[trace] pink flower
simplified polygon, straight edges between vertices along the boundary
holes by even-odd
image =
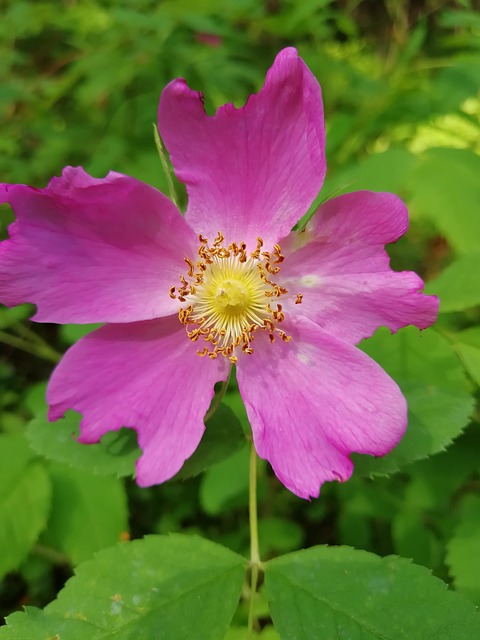
[[[183,80],[172,81],[161,94],[158,125],[179,179],[187,185],[189,201],[185,218],[161,192],[132,178],[112,172],[103,179],[92,178],[80,168],[68,167],[42,191],[23,185],[1,185],[0,202],[10,202],[17,214],[10,236],[0,247],[0,300],[10,306],[29,301],[37,305],[36,321],[63,323],[108,323],[72,346],[54,372],[47,391],[51,420],[58,420],[70,407],[83,414],[80,442],[95,443],[108,431],[127,426],[136,429],[143,454],[137,464],[137,481],[144,487],[172,478],[197,447],[204,431],[203,419],[212,399],[214,383],[226,379],[232,362],[236,363],[239,388],[249,417],[258,454],[269,461],[284,486],[301,497],[317,496],[323,481],[348,479],[352,473],[351,451],[382,456],[398,443],[406,429],[406,403],[396,383],[373,361],[354,345],[384,324],[393,331],[412,323],[423,329],[436,320],[438,300],[420,293],[424,282],[413,272],[392,272],[384,247],[407,232],[407,207],[393,194],[364,191],[341,196],[322,205],[303,233],[291,232],[292,225],[305,213],[321,188],[326,170],[323,110],[319,84],[293,48],[282,50],[267,75],[264,88],[239,110],[227,103],[212,118],[205,114],[200,94],[189,89]]]

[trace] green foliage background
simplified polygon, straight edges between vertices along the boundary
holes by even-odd
[[[410,403],[409,432],[400,447],[384,460],[357,459],[357,471],[350,483],[325,486],[319,500],[308,504],[287,493],[264,464],[260,469],[260,531],[263,559],[315,544],[345,544],[381,555],[396,553],[425,566],[473,602],[480,605],[480,437],[478,403],[480,379],[480,94],[480,16],[477,2],[330,0],[61,0],[42,1],[0,0],[0,180],[43,186],[67,164],[80,164],[99,178],[111,169],[133,175],[166,191],[167,185],[154,143],[152,127],[162,87],[174,77],[184,76],[192,88],[205,92],[207,112],[228,101],[241,106],[249,94],[258,90],[277,51],[287,45],[295,45],[322,85],[326,113],[328,176],[318,202],[336,193],[366,188],[398,193],[410,207],[411,229],[390,251],[395,269],[415,269],[428,281],[427,290],[441,297],[441,313],[437,326],[421,334],[406,329],[394,337],[380,330],[364,347],[398,381]],[[90,328],[35,325],[29,322],[30,306],[11,310],[0,308],[0,576],[0,610],[5,615],[27,604],[43,606],[53,598],[75,566],[116,541],[149,533],[196,532],[243,554],[248,550],[247,487],[248,453],[241,440],[246,418],[233,381],[203,452],[172,483],[141,491],[130,478],[136,451],[128,433],[84,453],[67,437],[75,427],[75,415],[65,429],[45,425],[44,386],[58,354]],[[282,598],[289,598],[280,560],[270,566],[270,597],[281,620]],[[262,638],[275,638],[262,590],[257,604]],[[6,207],[0,213],[0,237],[5,237],[13,215]],[[243,628],[247,610],[242,603],[234,617],[234,627]],[[183,187],[177,184],[181,200],[185,202]]]

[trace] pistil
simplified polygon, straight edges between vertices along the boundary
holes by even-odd
[[[273,303],[274,298],[280,298],[288,294],[287,289],[270,278],[279,273],[284,257],[278,244],[273,245],[273,252],[263,251],[263,240],[258,237],[256,249],[248,255],[245,242],[232,243],[225,247],[223,234],[219,231],[211,246],[206,238],[200,234],[197,262],[185,257],[185,262],[188,268],[186,276],[179,276],[181,285],[170,288],[170,296],[186,304],[179,309],[178,318],[185,325],[188,338],[195,343],[202,338],[207,344],[197,350],[198,356],[208,356],[214,360],[219,354],[228,357],[233,364],[238,360],[237,349],[248,355],[253,354],[254,333],[260,330],[268,333],[270,342],[274,342],[277,336],[286,343],[292,338],[278,327],[286,317],[281,303]],[[303,295],[297,294],[295,303],[301,303]]]

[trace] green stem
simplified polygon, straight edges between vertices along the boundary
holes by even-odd
[[[62,553],[50,547],[36,543],[33,547],[32,552],[36,555],[44,558],[50,562],[56,565],[70,565],[71,561],[69,557]]]
[[[247,639],[251,640],[253,636],[254,616],[254,606],[258,580],[259,569],[261,565],[259,550],[258,523],[257,508],[257,456],[252,438],[250,453],[249,476],[249,513],[250,535],[250,558],[251,576],[250,595]]]
[[[0,341],[13,347],[27,352],[39,357],[50,361],[56,363],[60,360],[61,355],[47,345],[34,344],[30,343],[23,339],[12,335],[6,332],[0,330]]]
[[[18,324],[14,329],[16,333],[26,341],[30,341],[37,344],[45,353],[50,353],[51,357],[59,361],[62,356],[62,354],[57,351],[49,345],[47,341],[45,340],[27,325],[23,324]]]
[[[179,208],[179,204],[175,187],[172,178],[170,165],[169,165],[165,151],[164,145],[160,137],[157,126],[153,123],[154,132],[154,136],[156,147],[160,157],[165,176],[166,176],[169,193],[170,198],[175,205]]]

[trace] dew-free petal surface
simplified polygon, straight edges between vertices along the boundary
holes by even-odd
[[[365,453],[377,456],[384,455],[398,443],[405,432],[407,421],[406,402],[395,382],[372,360],[357,348],[330,335],[305,318],[286,324],[285,329],[293,337],[287,344],[277,339],[272,346],[259,331],[255,336],[253,355],[241,357],[237,365],[237,377],[240,390],[252,428],[256,450],[260,457],[268,460],[280,481],[291,491],[303,498],[318,497],[321,484],[331,480],[345,481],[352,475],[353,464],[349,458],[351,452]]]
[[[10,239],[0,243],[0,300],[9,307],[29,301],[37,306],[36,321],[64,323],[127,322],[174,314],[179,304],[168,296],[170,287],[179,283],[179,275],[185,272],[184,258],[196,250],[196,237],[176,208],[163,194],[138,180],[112,172],[103,179],[92,178],[81,168],[66,167],[61,177],[53,178],[44,190],[22,185],[0,184],[0,203],[10,203],[18,219],[10,226]]]
[[[137,463],[137,481],[142,487],[160,483],[172,477],[197,447],[204,431],[203,419],[214,394],[214,383],[227,377],[228,370],[226,358],[219,358],[214,361],[196,356],[196,345],[189,340],[176,316],[130,324],[107,325],[86,336],[69,349],[53,373],[47,392],[51,420],[57,420],[70,408],[84,415],[80,427],[80,441],[86,443],[98,442],[102,435],[123,426],[135,428],[143,454]]]
[[[231,103],[220,107],[213,117],[207,116],[204,110],[202,95],[190,89],[182,79],[172,81],[162,93],[159,109],[159,130],[168,150],[178,178],[186,184],[189,198],[186,218],[196,231],[213,240],[219,230],[224,233],[227,243],[244,241],[254,250],[257,236],[261,236],[269,247],[281,237],[285,236],[309,207],[321,188],[325,173],[325,135],[321,92],[318,82],[292,47],[279,53],[267,75],[265,84],[258,94],[250,96],[246,105],[237,110]]]
[[[294,292],[303,294],[302,305],[284,304],[291,313],[302,314],[314,321],[324,329],[344,340],[354,343],[372,335],[378,327],[384,325],[395,331],[410,324],[423,328],[432,324],[437,317],[439,302],[435,296],[427,296],[421,292],[424,285],[420,277],[409,271],[397,272],[391,270],[385,244],[395,242],[408,230],[408,217],[406,205],[394,194],[361,191],[334,198],[321,206],[303,233],[293,232],[281,245],[286,258],[281,269],[281,282]]]

